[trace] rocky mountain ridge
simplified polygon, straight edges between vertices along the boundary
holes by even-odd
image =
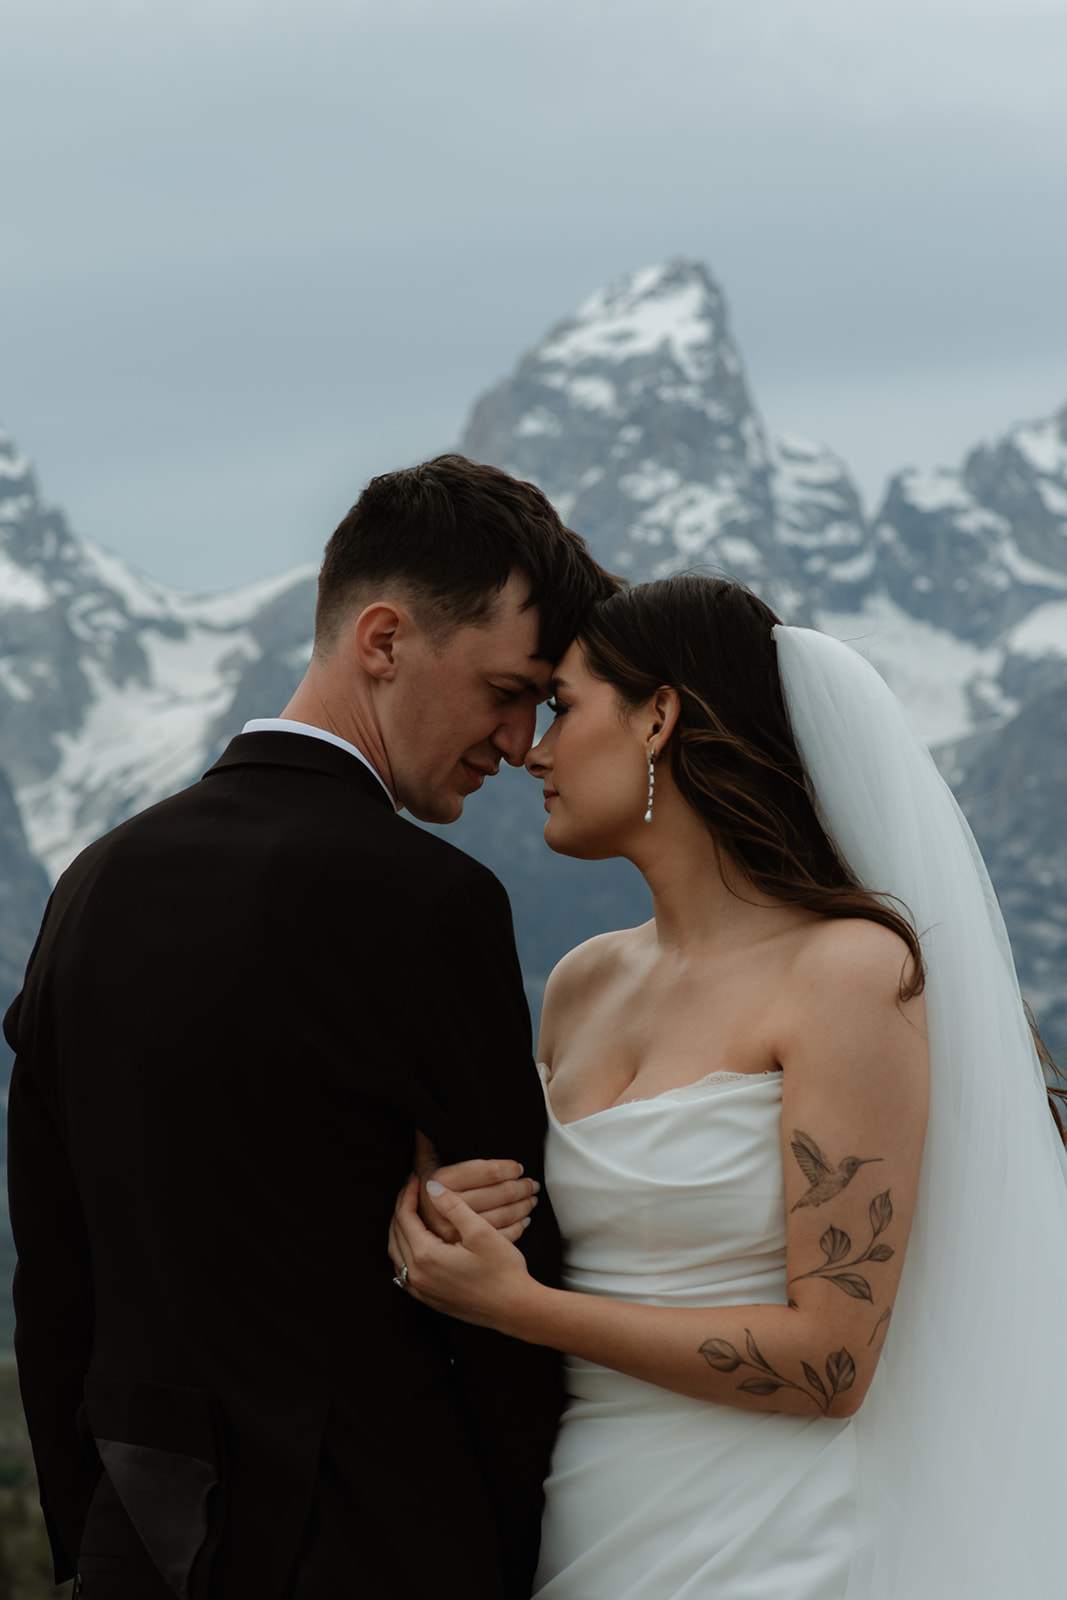
[[[908,705],[971,814],[1004,899],[1025,980],[1053,1037],[1067,1046],[1067,925],[1062,916],[1067,864],[1058,829],[1067,787],[1061,731],[1067,663],[1067,410],[974,450],[958,470],[908,469],[893,478],[877,514],[869,518],[844,463],[820,445],[769,435],[751,396],[721,290],[701,263],[681,260],[634,273],[592,296],[475,405],[461,446],[466,453],[537,481],[605,563],[635,580],[698,564],[731,571],[769,599],[788,620],[822,626],[867,653]],[[0,442],[0,765],[10,777],[14,800],[5,826],[0,793],[0,843],[22,888],[8,902],[13,953],[34,923],[45,884],[88,839],[196,776],[247,716],[275,713],[288,696],[307,660],[312,617],[313,574],[305,569],[225,595],[188,597],[154,584],[72,532],[61,515],[42,504],[27,462],[5,439]],[[589,933],[647,915],[644,887],[625,863],[581,864],[550,856],[541,845],[539,792],[524,775],[504,772],[446,835],[493,866],[511,889],[522,953],[533,993],[563,949]]]
[[[71,532],[62,514],[42,503],[31,467],[6,435],[0,435],[0,761],[14,788],[30,848],[54,878],[83,845],[130,814],[197,777],[205,759],[245,705],[257,708],[277,683],[287,686],[309,654],[314,571],[305,568],[226,594],[191,596],[154,584],[108,552]]]
[[[868,518],[847,467],[827,449],[800,439],[770,437],[751,397],[721,291],[700,262],[680,260],[630,275],[592,296],[475,405],[461,448],[538,482],[606,563],[633,579],[656,577],[692,565],[724,570],[747,581],[791,622],[816,625],[850,642],[882,671],[937,754],[980,838],[1003,898],[1026,987],[1054,1043],[1067,1050],[1067,848],[1060,841],[1067,786],[1061,730],[1067,680],[1067,405],[1055,417],[1016,426],[995,444],[976,447],[957,470],[908,468],[892,477],[878,512]],[[504,869],[508,842],[540,821],[517,789],[506,819],[481,836],[481,850]],[[600,888],[617,920],[644,914],[644,896],[618,869]],[[579,895],[578,878],[555,866],[554,898]],[[541,919],[552,917],[542,891]]]
[[[787,611],[807,616],[814,605],[846,608],[857,601],[870,574],[867,527],[858,493],[843,463],[823,448],[793,439],[770,440],[751,398],[721,291],[700,263],[679,261],[641,271],[592,296],[474,407],[461,448],[538,483],[556,504],[562,516],[586,536],[604,563],[628,578],[656,576],[710,557]]]

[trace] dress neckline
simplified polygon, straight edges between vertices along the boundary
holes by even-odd
[[[550,1119],[561,1129],[573,1127],[634,1106],[646,1106],[669,1100],[681,1102],[702,1097],[700,1091],[724,1084],[739,1085],[751,1082],[764,1083],[772,1079],[782,1081],[782,1071],[778,1069],[756,1073],[742,1073],[718,1070],[688,1084],[672,1087],[652,1096],[637,1097],[616,1103],[566,1122],[560,1121],[553,1107],[549,1085],[550,1071],[547,1063],[539,1062],[537,1067]]]

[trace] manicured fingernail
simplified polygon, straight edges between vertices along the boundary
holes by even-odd
[[[541,1186],[539,1182],[533,1179],[532,1184],[532,1193],[536,1194],[540,1192]]]
[[[519,1163],[519,1173],[520,1177],[524,1175],[524,1167]]]
[[[524,1220],[523,1218],[522,1226],[524,1229],[530,1226],[531,1219],[528,1215]]]
[[[436,1180],[429,1180],[426,1185],[427,1192],[432,1196],[436,1197],[446,1192],[445,1186]]]
[[[535,1206],[538,1204],[538,1200],[536,1196],[532,1196],[530,1202],[531,1206]]]

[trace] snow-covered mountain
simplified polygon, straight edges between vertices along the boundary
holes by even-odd
[[[85,843],[129,815],[195,778],[225,732],[248,706],[277,705],[269,691],[290,688],[310,649],[312,569],[300,570],[223,595],[193,596],[166,589],[137,574],[116,557],[72,533],[60,513],[42,505],[30,466],[6,435],[0,435],[0,762],[13,784],[30,848],[54,878]]]
[[[975,449],[959,469],[907,470],[893,477],[878,513],[869,518],[844,464],[821,446],[769,436],[750,395],[721,291],[700,262],[681,260],[642,270],[593,295],[476,404],[462,446],[468,453],[537,480],[607,564],[637,580],[695,565],[724,569],[748,582],[794,622],[812,622],[848,641],[874,662],[906,704],[957,787],[1000,883],[1024,982],[1050,1031],[1067,1051],[1067,852],[1060,841],[1067,796],[1062,724],[1067,685],[1067,407],[1051,419],[1015,427],[1000,442]],[[519,832],[501,818],[497,833],[481,833],[482,848],[507,876],[506,840]],[[528,890],[545,900],[544,882]],[[524,825],[537,827],[531,806]],[[631,885],[630,903],[644,902]]]
[[[1008,914],[1025,984],[1062,1048],[1067,1041],[1067,853],[1059,838],[1067,791],[1063,718],[1067,684],[1067,410],[974,450],[959,469],[909,470],[895,476],[876,515],[868,516],[845,465],[824,447],[769,434],[752,399],[721,291],[702,263],[682,260],[636,272],[591,296],[474,406],[461,449],[539,483],[605,563],[635,580],[698,564],[732,572],[766,595],[790,621],[816,622],[867,654],[903,698],[952,779],[985,847]],[[61,515],[42,506],[27,463],[0,437],[0,768],[8,772],[17,805],[0,803],[0,845],[22,890],[0,900],[0,956],[26,942],[43,889],[40,862],[53,877],[89,838],[196,776],[247,716],[273,713],[285,701],[307,658],[313,611],[312,573],[302,570],[223,596],[186,596],[157,586],[71,532]],[[543,851],[538,790],[523,775],[504,772],[447,835],[490,863],[511,889],[521,952],[534,990],[566,946],[598,929],[646,915],[644,887],[627,865],[570,863]]]
[[[907,610],[982,646],[1001,638],[1010,628],[1041,605],[1063,600],[1067,589],[1067,407],[1057,418],[1016,428],[996,445],[973,450],[960,471],[934,470],[901,472],[891,483],[878,521],[879,575],[887,591]]]
[[[1050,664],[1067,656],[1067,550],[1067,408],[1052,420],[1017,428],[998,445],[974,450],[960,470],[903,471],[892,480],[878,515],[869,519],[846,466],[824,447],[790,436],[770,438],[751,397],[721,291],[701,262],[681,260],[638,272],[593,295],[475,405],[461,448],[538,482],[608,564],[631,578],[654,577],[693,564],[723,569],[750,583],[794,622],[812,621],[856,643],[886,673],[932,743],[956,740],[1017,710],[1025,683],[1047,678]]]
[[[728,570],[786,609],[805,612],[814,601],[846,607],[858,599],[872,567],[870,542],[857,490],[842,462],[821,447],[794,439],[769,440],[750,394],[721,291],[699,262],[678,261],[639,272],[593,295],[475,406],[464,438],[463,451],[537,482],[610,567],[627,577],[658,576],[699,560]]]

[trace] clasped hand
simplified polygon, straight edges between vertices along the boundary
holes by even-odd
[[[480,1326],[501,1327],[513,1302],[530,1282],[524,1258],[513,1243],[524,1233],[540,1185],[523,1177],[519,1163],[507,1161],[474,1161],[438,1168],[432,1148],[420,1133],[416,1156],[416,1170],[398,1197],[389,1235],[389,1250],[396,1272],[407,1266],[406,1290],[434,1309]]]
[[[520,1163],[510,1160],[469,1160],[448,1166],[441,1166],[434,1146],[421,1131],[416,1131],[413,1171],[419,1180],[419,1213],[430,1230],[446,1242],[456,1242],[460,1236],[457,1231],[427,1196],[427,1182],[435,1181],[462,1197],[471,1210],[513,1242],[520,1238],[536,1205],[540,1186],[536,1180],[525,1178]]]

